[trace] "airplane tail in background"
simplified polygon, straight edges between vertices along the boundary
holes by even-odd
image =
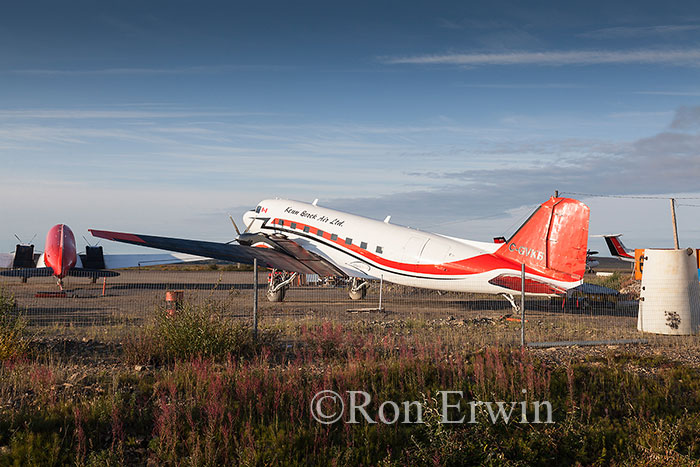
[[[589,207],[575,199],[552,197],[540,206],[504,245],[496,251],[497,255],[525,265],[526,269],[539,273],[551,279],[569,282],[580,281],[585,273],[586,263],[589,217]]]
[[[611,234],[607,235],[603,235],[604,238],[612,256],[618,257],[625,260],[634,260],[634,256],[631,251],[627,249],[619,238],[623,234]]]

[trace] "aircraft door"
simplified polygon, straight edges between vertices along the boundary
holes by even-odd
[[[449,257],[454,257],[450,246],[430,238],[423,248],[420,258],[419,264],[428,264],[437,266],[450,261]]]
[[[402,258],[401,262],[409,264],[419,264],[422,251],[429,239],[418,237],[412,236],[414,237],[410,237],[404,246],[402,254]]]

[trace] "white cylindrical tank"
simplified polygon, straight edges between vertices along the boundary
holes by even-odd
[[[643,269],[638,319],[638,330],[652,333],[674,335],[688,335],[697,333],[700,325],[700,285],[698,281],[698,262],[695,250],[689,248],[680,250],[664,250],[646,249],[644,255]]]

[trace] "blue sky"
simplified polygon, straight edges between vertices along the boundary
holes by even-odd
[[[14,2],[5,6],[0,17],[0,171],[0,252],[14,249],[14,232],[27,240],[37,232],[40,246],[50,225],[64,221],[80,236],[90,227],[226,241],[233,237],[226,213],[237,215],[264,197],[321,198],[321,204],[380,219],[389,213],[397,223],[483,241],[512,231],[525,214],[557,190],[570,193],[685,197],[678,209],[681,245],[700,247],[700,155],[700,5],[696,2],[317,2],[82,2]],[[591,233],[624,232],[630,246],[670,246],[672,242],[668,200],[579,197],[592,207]],[[124,251],[130,247],[113,244],[109,251]]]

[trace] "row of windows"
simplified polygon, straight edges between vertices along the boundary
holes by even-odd
[[[316,236],[323,237],[325,232],[321,229],[317,229]],[[338,241],[338,234],[331,234],[330,237],[331,241]],[[364,241],[360,243],[360,248],[367,250],[368,244]],[[381,246],[377,246],[375,252],[381,254],[383,253],[383,249]],[[352,238],[345,238],[345,244],[350,245],[352,244]],[[310,232],[310,226],[304,226],[303,230],[306,234]],[[278,225],[284,226],[286,222],[282,219],[278,219]],[[290,227],[292,229],[296,229],[298,225],[294,222],[291,222]]]

